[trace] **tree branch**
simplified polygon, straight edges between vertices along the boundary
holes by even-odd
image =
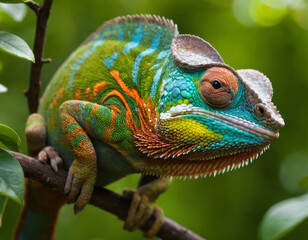
[[[30,7],[37,15],[39,11],[41,6],[37,3],[33,1],[29,1],[29,2],[24,3],[29,6],[27,7]]]
[[[50,62],[43,59],[43,54],[46,32],[48,19],[53,0],[45,0],[43,4],[40,5],[32,1],[25,3],[37,14],[37,21],[35,37],[34,45],[33,50],[36,62],[32,63],[30,76],[29,89],[24,92],[28,100],[28,105],[30,113],[34,113],[37,112],[41,87],[41,79],[42,65],[46,62]]]
[[[61,169],[60,169],[58,173],[54,172],[49,165],[43,164],[34,158],[18,153],[9,151],[17,159],[22,166],[24,173],[25,177],[38,181],[51,188],[61,193],[63,193],[65,183],[67,175],[67,172]],[[90,203],[95,206],[105,210],[119,217],[120,219],[125,220],[127,215],[128,210],[130,205],[130,200],[118,194],[104,188],[96,187],[92,196]],[[159,238],[166,240],[206,240],[170,219],[166,217],[164,219],[164,223],[157,235]],[[143,231],[147,231],[152,225],[154,221],[154,217],[153,215],[142,229]]]

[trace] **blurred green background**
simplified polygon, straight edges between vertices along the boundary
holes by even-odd
[[[146,13],[160,15],[173,20],[178,26],[180,33],[194,34],[210,42],[218,51],[227,63],[236,69],[251,68],[260,70],[271,79],[274,90],[274,101],[285,120],[286,126],[280,132],[280,138],[272,144],[270,149],[255,162],[242,169],[219,176],[194,180],[175,180],[169,190],[159,198],[158,203],[164,210],[165,215],[204,237],[213,240],[236,239],[258,239],[258,228],[263,215],[270,206],[283,199],[294,196],[294,192],[285,190],[280,181],[285,176],[278,173],[285,158],[290,162],[296,152],[300,152],[300,158],[307,162],[308,116],[307,106],[308,82],[308,16],[307,3],[303,0],[220,0],[109,0],[97,1],[55,0],[52,9],[48,26],[45,56],[52,58],[52,63],[43,66],[43,90],[55,71],[70,53],[92,32],[105,21],[121,15]],[[71,204],[62,209],[56,233],[56,239],[143,239],[141,231],[130,233],[123,230],[123,223],[112,215],[88,205],[85,210],[74,216]],[[28,86],[30,63],[0,52],[0,83],[8,87],[8,92],[0,95],[0,122],[14,128],[22,138],[24,153],[26,148],[25,144],[24,127],[28,114],[27,102],[23,92]],[[21,37],[32,47],[36,20],[33,12],[29,10],[23,22],[18,23],[0,11],[1,30],[13,33]],[[10,200],[0,230],[0,239],[10,239],[21,208]],[[124,187],[136,187],[138,176],[134,175],[126,178],[108,187],[120,193]],[[308,235],[308,220],[298,228],[283,239],[306,240]]]

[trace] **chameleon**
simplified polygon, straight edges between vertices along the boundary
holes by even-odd
[[[26,205],[15,236],[16,239],[26,239],[35,236],[39,239],[52,239],[58,210],[65,200],[69,203],[75,203],[74,208],[75,213],[81,211],[89,202],[95,185],[105,186],[129,174],[140,173],[142,177],[136,190],[126,189],[123,194],[132,199],[125,226],[128,231],[142,227],[152,214],[156,214],[156,220],[152,228],[146,233],[147,238],[155,236],[162,223],[163,211],[154,204],[157,197],[168,188],[171,178],[180,178],[206,176],[221,174],[248,164],[265,151],[273,141],[279,137],[279,131],[284,125],[284,121],[279,112],[272,102],[273,92],[272,85],[269,79],[259,71],[250,69],[235,70],[225,63],[217,51],[207,42],[197,36],[178,33],[177,25],[163,17],[147,15],[136,15],[115,18],[107,22],[94,33],[89,36],[68,58],[55,74],[42,96],[38,113],[30,115],[27,123],[26,132],[30,153],[43,162],[49,162],[56,172],[60,166],[69,171],[64,190],[66,197],[57,195],[32,182],[26,198]]]

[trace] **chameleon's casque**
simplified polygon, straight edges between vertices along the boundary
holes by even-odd
[[[137,172],[162,177],[197,177],[201,175],[215,175],[244,165],[258,156],[278,137],[278,130],[284,126],[284,122],[272,102],[273,90],[268,78],[256,70],[236,70],[225,64],[216,50],[208,43],[196,36],[179,34],[176,25],[171,21],[164,18],[146,15],[122,17],[116,18],[106,23],[94,33],[68,58],[55,75],[45,91],[41,101],[38,114],[31,115],[28,121],[27,136],[30,151],[40,159],[46,162],[47,154],[54,169],[60,162],[59,157],[47,147],[40,151],[44,145],[52,146],[60,155],[69,172],[65,187],[68,202],[75,202],[75,212],[80,211],[90,200],[95,184],[103,186],[131,173]],[[144,225],[153,211],[153,202],[167,187],[167,179],[160,178],[132,192],[126,191],[130,196],[134,195],[125,226],[126,229],[133,230]],[[44,235],[53,231],[56,212],[47,221],[38,209],[35,202],[23,211],[23,217],[28,220],[20,223],[16,236],[20,239],[29,239],[32,233],[27,230],[28,222],[33,231]],[[153,237],[161,225],[155,224],[156,228],[147,235]],[[29,194],[29,198],[39,195],[33,189]],[[34,218],[38,222],[35,228],[30,224]],[[144,202],[135,203],[136,199],[143,199]],[[49,195],[41,198],[49,199]]]

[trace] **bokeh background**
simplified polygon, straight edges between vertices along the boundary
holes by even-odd
[[[285,186],[289,181],[288,169],[297,161],[307,165],[298,169],[308,175],[307,159],[308,119],[307,103],[308,93],[308,17],[307,2],[303,0],[157,0],[107,0],[97,1],[55,0],[52,9],[48,26],[45,56],[52,58],[52,63],[43,66],[43,90],[55,71],[70,53],[92,32],[105,21],[117,16],[146,13],[160,15],[173,20],[177,23],[180,33],[194,34],[210,42],[218,51],[227,63],[236,69],[251,68],[260,70],[271,79],[274,90],[274,101],[285,120],[286,126],[280,132],[280,137],[265,154],[248,166],[223,175],[195,180],[175,180],[169,190],[158,199],[158,204],[163,208],[166,215],[204,237],[213,240],[235,239],[237,240],[258,239],[259,225],[266,210],[275,203],[298,194],[302,191],[295,186]],[[123,223],[112,215],[89,205],[75,217],[71,205],[62,209],[56,232],[56,239],[92,239],[143,239],[141,231],[130,233],[123,230]],[[8,87],[8,92],[0,95],[0,122],[8,125],[16,130],[22,138],[24,153],[26,151],[24,127],[28,114],[27,102],[22,92],[28,87],[30,63],[0,52],[0,83]],[[0,30],[11,32],[21,37],[32,47],[35,28],[35,15],[29,10],[23,22],[17,22],[4,13],[0,11]],[[10,239],[21,208],[10,200],[0,230],[0,240]],[[107,187],[119,193],[125,187],[136,187],[138,176],[132,175]],[[284,238],[300,240],[308,239],[308,221],[306,221]]]

